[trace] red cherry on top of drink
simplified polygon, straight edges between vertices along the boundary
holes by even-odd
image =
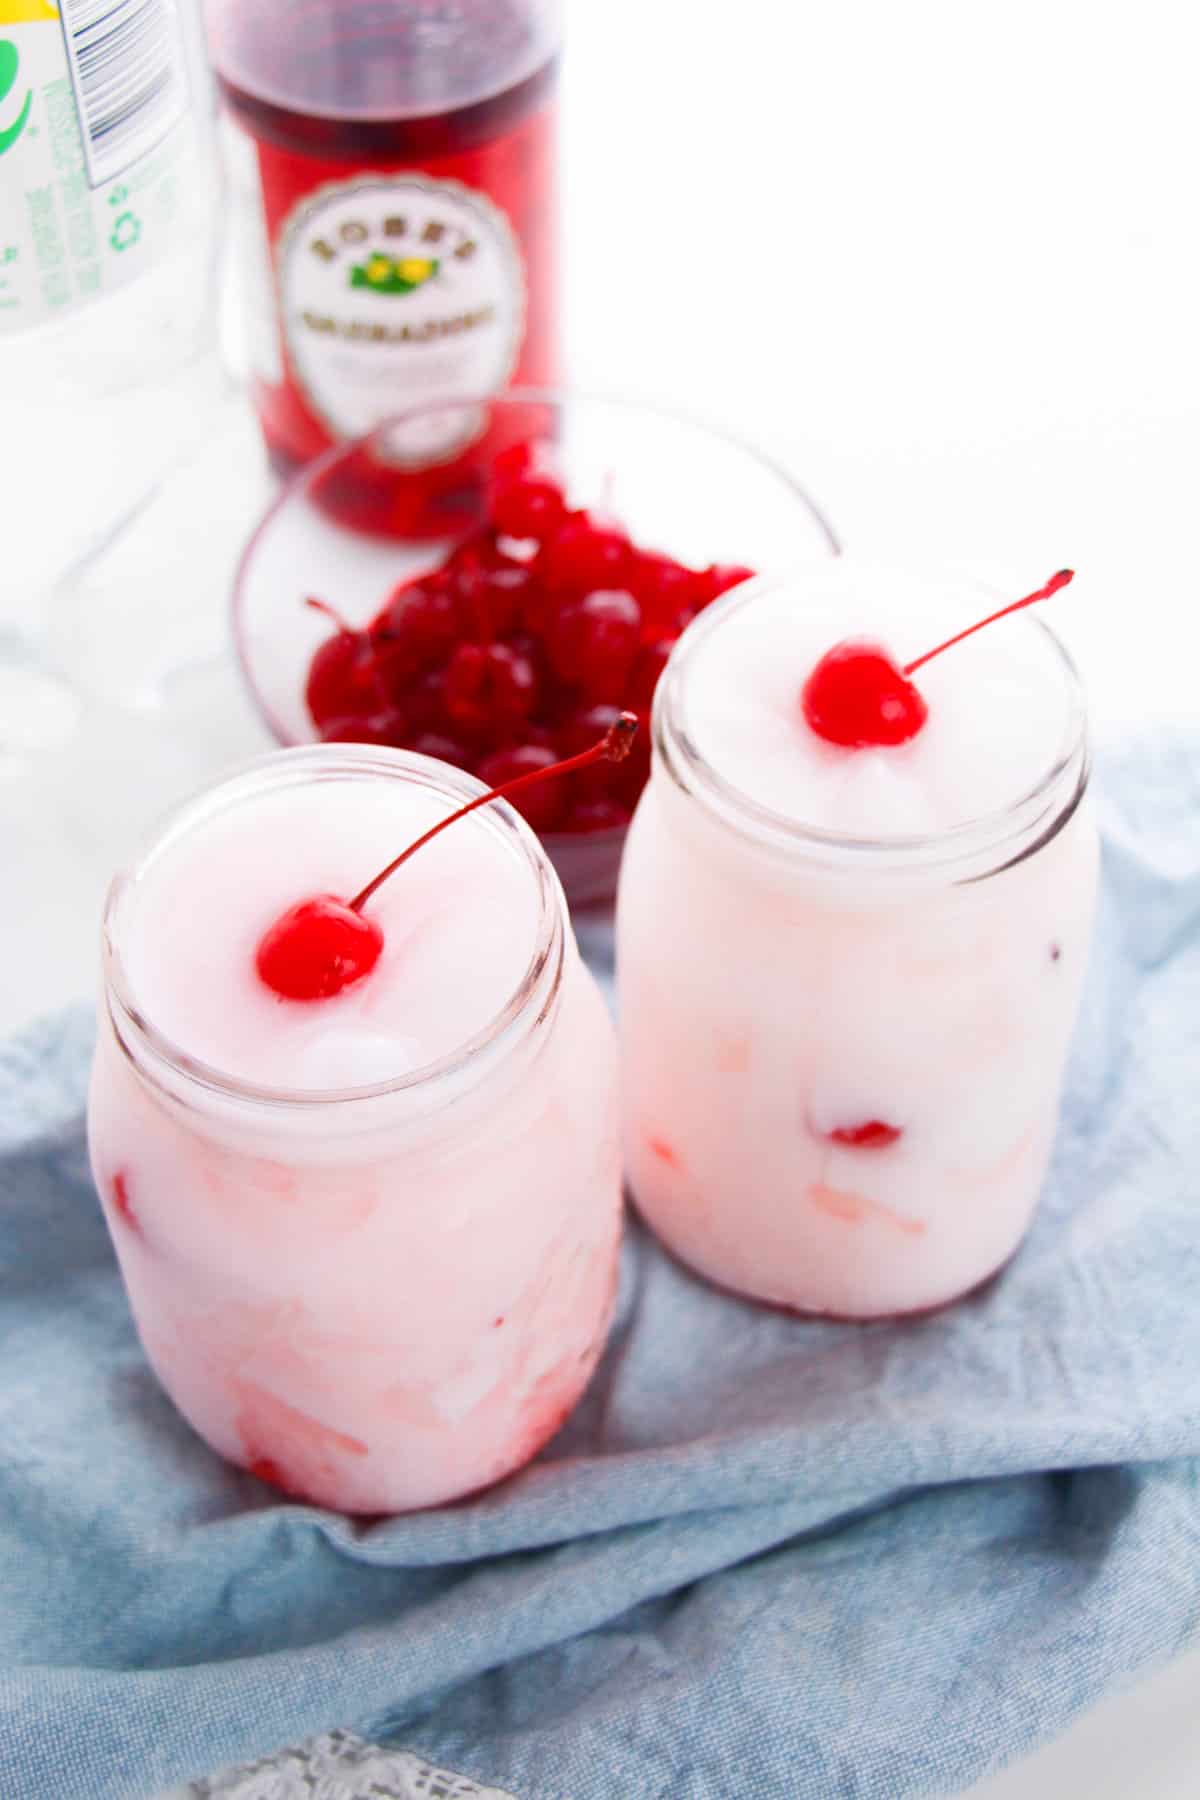
[[[258,945],[256,964],[260,979],[278,995],[295,1000],[310,1001],[330,998],[372,971],[383,949],[383,933],[376,922],[364,917],[333,895],[322,895],[299,903],[282,914],[267,931]]]
[[[1073,580],[1073,571],[1061,569],[1039,590],[994,612],[901,668],[880,644],[848,640],[834,646],[817,664],[802,689],[801,704],[805,719],[814,733],[825,741],[845,748],[892,747],[907,743],[918,735],[928,717],[928,705],[910,677],[929,661],[995,621],[1052,596]]]
[[[803,713],[811,729],[824,741],[848,748],[901,745],[916,736],[926,721],[928,709],[922,695],[881,646],[848,640],[836,645],[817,663],[802,692]]]
[[[497,798],[511,798],[534,784],[571,775],[601,761],[624,762],[639,728],[635,713],[619,713],[602,740],[574,757],[542,767],[540,758],[511,779],[472,800],[422,834],[349,902],[332,895],[314,896],[289,908],[267,928],[256,949],[256,968],[261,981],[282,999],[307,1002],[332,998],[371,973],[384,949],[384,935],[377,922],[362,915],[367,902],[415,853],[461,819]]]

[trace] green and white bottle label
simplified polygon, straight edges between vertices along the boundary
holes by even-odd
[[[136,280],[166,254],[192,160],[198,157],[186,25],[176,0],[0,0],[0,336],[59,318]]]
[[[462,405],[464,397],[484,397],[505,387],[515,366],[525,324],[525,276],[520,249],[507,217],[483,192],[416,172],[394,172],[329,182],[303,197],[280,232],[277,269],[282,325],[295,381],[308,407],[335,439],[352,437],[371,429],[386,412],[422,407],[421,416],[389,431],[386,452],[399,465],[421,468],[452,459],[484,429],[486,414]]]

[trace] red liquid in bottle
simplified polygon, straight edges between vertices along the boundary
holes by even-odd
[[[555,381],[558,370],[555,102],[557,47],[553,7],[531,0],[329,0],[248,7],[231,0],[216,11],[214,53],[226,108],[237,243],[247,295],[253,396],[273,463],[285,474],[397,413],[423,408],[422,417],[329,470],[315,497],[340,519],[361,529],[418,538],[454,536],[478,517],[487,467],[504,441],[486,408],[469,409],[451,402]]]

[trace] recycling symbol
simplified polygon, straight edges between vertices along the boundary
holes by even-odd
[[[118,252],[122,252],[131,248],[139,241],[141,234],[141,222],[134,213],[127,211],[117,215],[109,240],[112,248]]]

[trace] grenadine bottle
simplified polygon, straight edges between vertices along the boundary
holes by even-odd
[[[555,380],[558,362],[555,100],[560,30],[558,0],[261,0],[209,0],[210,34],[225,111],[225,145],[253,395],[273,463],[286,473],[402,411],[420,415],[386,437],[387,469],[379,468],[379,450],[343,463],[321,493],[332,512],[363,528],[423,538],[451,534],[474,516],[495,445],[487,411],[452,404],[497,393],[512,381],[537,386]],[[396,466],[413,477],[397,484]]]

